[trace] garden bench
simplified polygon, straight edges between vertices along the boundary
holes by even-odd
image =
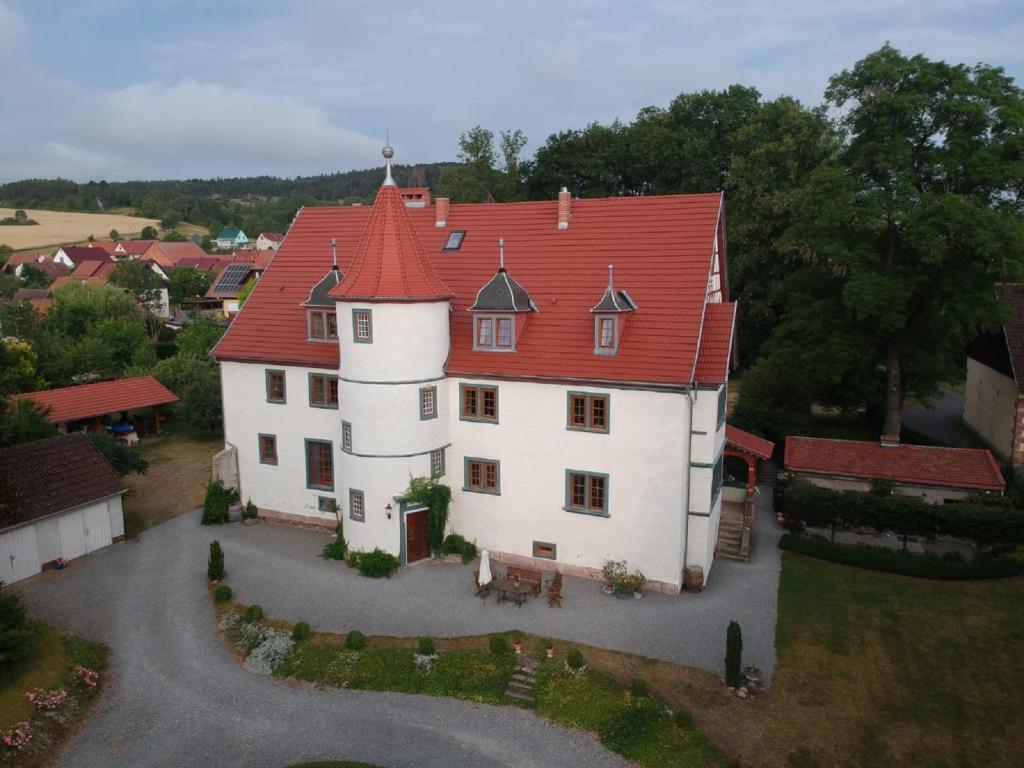
[[[529,584],[532,588],[532,592],[535,597],[540,595],[542,579],[541,572],[537,570],[514,566],[508,566],[506,578],[511,579],[518,575],[520,580]]]

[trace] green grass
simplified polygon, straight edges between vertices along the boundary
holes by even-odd
[[[43,622],[33,621],[29,625],[33,633],[33,652],[26,658],[22,659],[0,671],[0,730],[4,730],[12,724],[24,720],[32,714],[34,707],[24,696],[25,692],[35,688],[53,689],[59,686],[64,667],[65,650],[62,633],[54,627]]]
[[[789,753],[792,765],[994,766],[1018,764],[1019,723],[1024,722],[1024,633],[1024,578],[979,582],[937,583],[836,565],[786,553],[780,582],[777,642],[779,665],[766,716],[787,725]]]
[[[609,676],[588,669],[578,677],[568,673],[562,663],[544,661],[538,670],[536,692],[538,713],[564,725],[596,732],[606,747],[644,766],[673,767],[727,766],[731,763],[710,740],[694,728],[687,712],[672,713],[660,700],[650,696],[634,696]]]
[[[505,703],[504,692],[513,672],[514,660],[511,655],[498,657],[482,649],[451,650],[440,654],[428,672],[416,667],[414,649],[398,647],[369,647],[359,652],[345,651],[335,644],[314,641],[299,645],[282,671],[282,675],[332,686],[355,689],[380,690],[431,695],[494,703]]]

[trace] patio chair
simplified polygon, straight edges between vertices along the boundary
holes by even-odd
[[[481,598],[484,599],[489,596],[492,582],[489,582],[483,585],[479,585],[479,569],[474,572],[474,579],[473,583],[476,588],[476,595]]]

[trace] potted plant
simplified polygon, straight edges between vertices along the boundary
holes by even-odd
[[[521,655],[522,649],[522,640],[518,637],[514,637],[513,643],[514,651],[516,655]]]
[[[546,657],[551,660],[554,656],[554,647],[552,641],[548,640],[546,644]]]
[[[58,557],[55,562],[55,568],[58,570],[63,570],[69,564],[69,560],[64,557]]]
[[[610,595],[615,594],[617,588],[623,577],[627,574],[625,561],[620,561],[608,560],[602,568],[602,576],[605,583],[602,589],[606,594]]]
[[[642,599],[643,595],[643,588],[647,581],[646,576],[641,571],[637,570],[630,576],[633,597],[637,599]]]

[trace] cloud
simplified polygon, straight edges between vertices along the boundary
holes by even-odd
[[[20,16],[11,10],[4,4],[0,2],[0,58],[4,55],[5,50],[10,53],[10,49],[17,47],[25,37],[26,29],[24,22]]]
[[[378,163],[381,141],[337,124],[322,108],[301,102],[289,96],[269,93],[254,88],[234,87],[214,83],[186,80],[171,84],[156,82],[132,85],[100,95],[84,132],[92,141],[124,155],[176,157],[183,172],[204,173],[195,161],[214,160],[219,169],[234,166],[256,167],[263,164],[269,167],[346,167]]]

